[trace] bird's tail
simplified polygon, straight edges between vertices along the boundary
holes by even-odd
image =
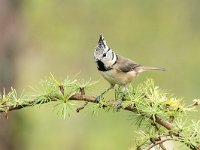
[[[165,68],[158,67],[144,66],[141,66],[137,67],[137,72],[140,72],[138,73],[150,70],[155,70],[162,71],[166,71]]]

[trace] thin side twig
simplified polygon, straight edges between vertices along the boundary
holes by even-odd
[[[156,123],[160,125],[169,130],[173,136],[175,136],[179,138],[183,138],[180,135],[175,132],[171,131],[174,129],[174,125],[171,123],[159,117],[158,115],[150,116],[144,112],[143,113],[140,109],[139,111],[135,106],[126,106],[128,107],[120,108],[123,110],[133,112],[144,116],[152,120]],[[36,100],[29,101],[28,103],[21,105],[14,106],[14,105],[7,108],[7,106],[5,106],[6,110],[6,112],[4,110],[0,110],[0,113],[5,113],[10,112],[8,111],[18,110],[27,107],[33,106],[37,104],[43,104],[48,103],[53,101],[57,101],[59,99],[55,96],[51,96],[50,98],[49,96],[49,101],[44,101],[46,102],[41,101],[37,101],[37,103],[36,104]],[[82,101],[86,102],[85,105],[81,106],[84,108],[88,103],[98,103],[95,99],[95,97],[93,96],[83,95],[83,90],[82,93],[77,93],[71,96],[68,100],[71,101]],[[113,107],[113,104],[116,102],[113,100],[111,100],[104,104],[104,107]],[[161,144],[166,141],[169,140],[173,139],[171,138],[170,138],[162,141],[156,142],[153,147],[156,145]],[[188,146],[193,150],[199,150],[199,147],[194,146],[192,145]],[[78,108],[81,109],[83,108]],[[62,91],[62,88],[61,89]]]
[[[145,150],[149,150],[158,145],[162,144],[167,141],[171,140],[175,140],[171,138],[168,138],[160,141],[157,141],[155,142],[145,149]]]
[[[194,99],[192,104],[188,105],[187,108],[190,108],[195,106],[200,105],[200,99]]]

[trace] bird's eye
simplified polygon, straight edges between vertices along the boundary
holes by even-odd
[[[104,52],[103,57],[106,57],[106,53],[105,54]]]

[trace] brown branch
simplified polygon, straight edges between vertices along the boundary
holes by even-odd
[[[181,138],[178,134],[172,131],[174,127],[173,124],[165,120],[164,120],[158,116],[157,115],[153,116],[148,116],[150,115],[146,113],[140,110],[139,110],[134,106],[126,106],[128,107],[120,108],[127,111],[134,112],[141,115],[146,117],[152,120],[156,123],[160,125],[169,130],[170,133],[175,136]],[[76,111],[79,111],[84,108],[87,104],[88,103],[99,103],[94,99],[96,98],[92,96],[84,95],[84,90],[80,89],[80,93],[77,93],[71,96],[68,100],[71,101],[82,101],[87,102],[81,107],[77,109],[80,109]],[[43,104],[48,103],[52,101],[57,101],[58,99],[57,97],[53,96],[51,96],[49,101],[41,102],[42,101],[34,102],[37,100],[33,100],[26,104],[14,106],[12,106],[6,109],[6,111],[7,112],[9,111],[18,110],[27,107],[33,106],[37,104]],[[104,104],[104,107],[113,107],[113,104],[117,101],[111,100]],[[171,140],[171,137],[170,139],[166,139],[162,141],[157,142],[155,143],[156,145],[161,144],[166,141],[169,140]],[[193,150],[199,150],[199,148],[197,147],[194,148],[190,147]],[[61,86],[60,88],[63,95],[64,93]],[[1,110],[0,109],[0,113],[6,112]],[[153,148],[155,146],[154,144]]]
[[[172,130],[173,129],[173,125],[170,123],[164,120],[157,116],[154,117],[156,118],[149,116],[147,116],[149,115],[145,113],[136,109],[136,107],[127,106],[127,107],[121,109],[123,109],[129,111],[138,113],[151,119],[151,120],[155,119],[155,122],[159,124],[169,130]],[[43,104],[48,103],[52,101],[57,101],[57,98],[55,96],[51,96],[50,99],[50,101],[46,101],[42,103],[42,102],[38,101],[40,102],[35,103],[35,100],[29,102],[29,103],[21,105],[13,106],[9,107],[6,112],[16,110],[31,106],[38,104]],[[95,97],[86,95],[82,95],[82,93],[80,94],[81,93],[77,93],[73,95],[68,99],[71,101],[83,101],[91,103],[97,103],[97,100],[96,102]],[[112,107],[115,101],[113,99],[112,101],[108,101],[107,106],[111,106]],[[2,113],[5,111],[1,110],[0,109],[0,113]]]

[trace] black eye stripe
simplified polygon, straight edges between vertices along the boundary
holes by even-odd
[[[110,47],[107,51],[107,52],[111,50]]]
[[[112,61],[114,58],[114,52],[112,52]]]
[[[106,54],[112,49],[108,48],[107,52],[103,53],[103,57],[106,57]]]

